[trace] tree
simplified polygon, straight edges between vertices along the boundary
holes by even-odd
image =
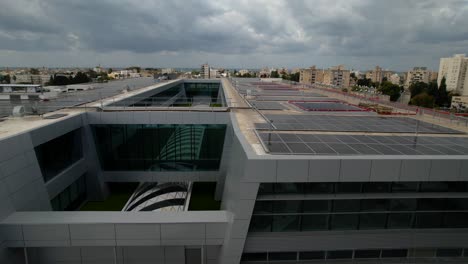
[[[439,92],[438,88],[437,83],[436,81],[431,81],[427,86],[427,94],[428,94],[434,97],[437,103],[437,99],[439,96]]]
[[[410,104],[413,105],[425,107],[430,108],[432,108],[435,102],[434,97],[424,92],[415,96],[410,100]]]
[[[410,92],[411,94],[411,98],[412,98],[419,94],[423,93],[427,93],[428,88],[428,84],[427,84],[423,82],[415,82],[417,83],[412,83],[409,87]]]
[[[399,86],[387,81],[384,81],[380,86],[378,89],[378,91],[382,92],[382,94],[389,95],[391,101],[397,101],[401,94],[402,90],[403,89]]]
[[[436,104],[440,106],[449,107],[451,103],[451,97],[447,91],[446,83],[446,79],[444,76],[441,81],[441,83],[438,89],[438,97],[436,97]]]
[[[72,84],[76,84],[89,82],[91,81],[89,77],[84,73],[82,72],[78,72],[71,81]]]
[[[111,68],[109,68],[108,71],[109,74],[113,72],[113,69]]]
[[[372,83],[371,79],[364,78],[362,79],[357,80],[357,85],[360,86],[365,86],[370,87]]]
[[[280,78],[280,76],[278,72],[279,71],[271,71],[270,77],[273,78]]]

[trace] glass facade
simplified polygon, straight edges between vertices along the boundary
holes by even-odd
[[[86,200],[87,196],[86,179],[85,175],[83,175],[59,194],[54,197],[51,201],[51,204],[54,211],[73,211],[79,208],[80,205]]]
[[[261,183],[258,195],[294,194],[342,194],[365,193],[396,193],[419,192],[423,193],[430,192],[468,192],[468,182],[357,182],[335,183],[319,182],[321,183]]]
[[[264,262],[287,261],[318,261],[326,259],[330,260],[347,259],[365,260],[366,259],[388,259],[391,261],[395,261],[395,259],[406,259],[429,258],[461,258],[468,257],[468,249],[458,248],[416,248],[409,249],[402,248],[398,249],[367,249],[345,250],[319,251],[302,251],[298,252],[294,251],[288,252],[261,252],[243,253],[241,260],[243,262]]]
[[[102,169],[106,171],[213,171],[219,169],[223,148],[226,129],[226,125],[154,125],[125,124],[121,125],[91,125]]]
[[[318,200],[280,200],[266,201],[260,200],[256,202],[250,226],[250,232],[280,232],[334,230],[359,230],[425,228],[468,228],[468,198],[398,198],[396,199],[348,199]]]
[[[82,158],[83,158],[81,130],[80,128],[75,130],[35,147],[35,151],[44,181],[47,182],[56,176],[61,172]]]

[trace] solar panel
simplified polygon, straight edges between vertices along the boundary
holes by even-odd
[[[276,115],[270,114],[265,116],[273,122],[274,126],[279,130],[316,131],[371,132],[413,133],[415,133],[418,127],[418,133],[447,134],[462,134],[462,132],[441,126],[406,117],[392,117],[370,116],[347,116],[325,115]],[[264,126],[256,126],[257,129],[265,129]]]
[[[345,103],[337,101],[332,102],[332,101],[328,102],[328,101],[315,102],[307,101],[290,101],[291,104],[295,105],[300,108],[307,111],[367,111],[369,110],[365,109]]]
[[[278,102],[268,102],[260,101],[262,102],[256,101],[250,101],[251,104],[255,107],[260,110],[280,110],[286,109],[288,108]]]
[[[317,134],[284,133],[257,131],[266,151],[272,154],[296,154],[319,155],[468,155],[468,137],[459,137],[395,136],[361,135],[339,135]]]

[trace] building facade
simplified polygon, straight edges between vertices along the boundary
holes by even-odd
[[[297,91],[297,86],[241,78],[234,80],[176,80],[160,83],[88,104],[85,109],[76,108],[20,119],[6,119],[1,122],[0,148],[0,263],[29,264],[163,263],[168,264],[305,263],[354,263],[361,261],[369,263],[461,263],[468,259],[468,139],[462,127],[455,129],[405,116],[384,117],[320,94],[322,90],[314,88]],[[296,96],[321,98],[332,105],[324,113],[319,102],[304,104],[302,108],[317,112],[312,116],[308,111],[252,111],[249,105],[271,97],[276,90],[283,90],[281,105],[286,106]],[[116,200],[106,203],[110,197],[123,197],[127,192],[129,199],[116,209]],[[113,210],[103,211],[102,203],[112,206]],[[247,90],[257,96],[246,101]],[[352,112],[340,111],[343,107],[352,107]],[[421,134],[413,135],[417,126]]]
[[[405,87],[408,88],[411,84],[419,82],[428,83],[436,78],[437,75],[433,72],[427,69],[427,67],[414,67],[413,69],[408,71],[406,76]]]
[[[301,69],[300,72],[300,77],[299,82],[305,84],[323,83],[324,74],[324,71],[321,69],[317,69],[316,66],[311,66],[310,68],[306,69]]]
[[[344,65],[340,65],[338,66],[332,67],[324,71],[323,80],[323,84],[334,86],[338,87],[347,88],[350,86],[350,71],[345,69]]]
[[[457,93],[461,95],[468,95],[468,89],[464,89],[468,84],[467,72],[468,68],[468,58],[463,54],[456,54],[452,57],[446,58],[441,58],[440,61],[438,76],[437,81],[439,87],[443,78],[446,78],[447,91],[452,91]]]

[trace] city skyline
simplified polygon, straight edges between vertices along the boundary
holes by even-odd
[[[124,66],[197,68],[204,62],[227,68],[261,68],[265,66],[277,67],[302,68],[316,65],[322,68],[343,64],[350,69],[368,70],[378,65],[385,69],[405,71],[415,66],[424,66],[437,71],[440,58],[467,52],[468,35],[465,26],[468,22],[468,5],[463,1],[396,1],[386,2],[364,1],[339,1],[331,3],[325,1],[295,2],[278,1],[273,4],[260,1],[239,1],[235,3],[199,1],[187,3],[177,1],[154,3],[110,2],[88,3],[68,1],[64,2],[47,1],[33,2],[16,1],[5,3],[0,11],[0,56],[1,66],[48,67],[90,67],[100,64],[104,66]],[[71,14],[68,10],[80,10]]]

